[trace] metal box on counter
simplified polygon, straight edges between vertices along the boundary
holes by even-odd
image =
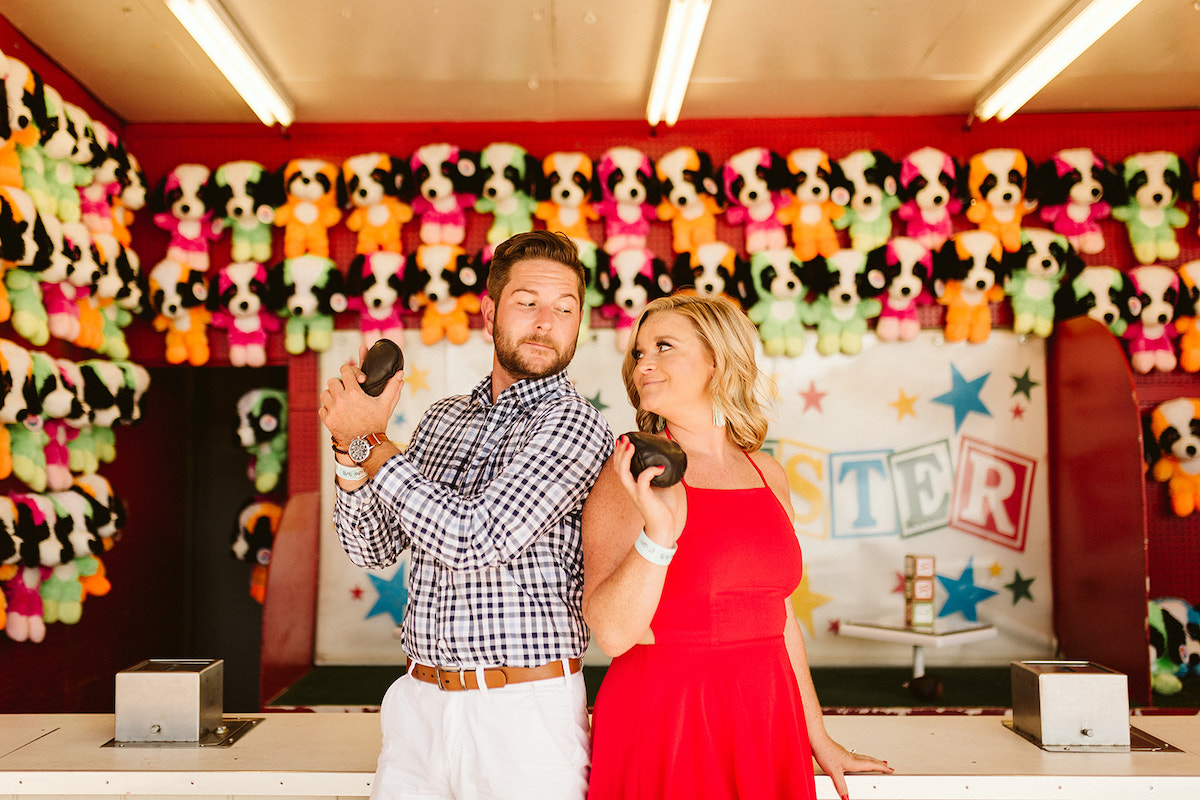
[[[1013,728],[1046,749],[1081,750],[1129,750],[1130,732],[1127,676],[1091,662],[1077,661],[1018,661],[1011,664]]]
[[[222,726],[223,704],[223,660],[185,659],[181,660],[149,659],[116,673],[115,710],[115,742],[198,742]]]

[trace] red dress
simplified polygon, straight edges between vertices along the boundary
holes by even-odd
[[[655,645],[637,645],[613,660],[596,698],[593,723],[593,753],[589,800],[698,800],[710,798],[757,800],[815,798],[814,771],[801,700],[784,641],[785,601],[801,580],[803,562],[795,531],[780,503],[765,481],[762,487],[732,490],[700,489],[687,486],[688,518],[652,621]]]

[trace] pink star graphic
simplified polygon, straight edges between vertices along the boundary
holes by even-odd
[[[834,619],[829,622],[828,628],[830,633],[837,634],[840,632],[840,620]]]
[[[351,594],[353,599],[357,601],[361,600],[363,595],[363,589],[358,586],[354,586],[351,590]]]
[[[897,580],[896,586],[892,589],[892,593],[897,594],[905,594],[905,587],[906,579],[904,573],[898,571],[895,573]]]
[[[1018,403],[1011,409],[1012,417],[1014,420],[1019,419],[1023,419],[1026,409]]]
[[[804,408],[802,413],[814,408],[819,413],[824,413],[820,403],[829,392],[821,392],[815,387],[815,380],[810,382],[809,388],[805,391],[798,393],[804,400]]]

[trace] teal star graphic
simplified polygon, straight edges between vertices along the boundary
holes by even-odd
[[[952,373],[952,389],[948,392],[933,398],[931,401],[952,407],[955,415],[955,431],[958,431],[967,415],[972,411],[991,418],[991,413],[983,403],[979,396],[985,382],[990,376],[990,371],[971,381],[966,381],[955,365],[951,365]]]
[[[398,426],[403,426],[406,420],[405,414],[401,413],[396,413],[392,418],[392,423]]]
[[[390,579],[386,579],[371,573],[367,575],[377,592],[379,597],[366,615],[366,619],[386,613],[390,615],[395,625],[402,624],[404,610],[407,602],[408,592],[406,586],[404,565],[402,564]]]
[[[1018,394],[1024,394],[1028,400],[1031,400],[1031,392],[1033,388],[1042,385],[1030,377],[1030,368],[1027,368],[1022,375],[1010,375],[1014,383],[1014,388],[1011,396],[1015,396]]]
[[[1015,576],[1013,581],[1004,585],[1004,588],[1009,590],[1012,594],[1012,600],[1014,606],[1022,599],[1034,600],[1029,590],[1030,585],[1034,582],[1035,578],[1023,578],[1019,570],[1015,570]]]
[[[604,403],[600,398],[601,393],[599,389],[594,397],[586,397],[589,403],[595,407],[595,409],[601,412],[610,407],[610,406]]]
[[[976,604],[998,593],[997,592],[974,584],[973,560],[967,564],[958,580],[939,575],[936,577],[949,595],[938,614],[939,619],[957,612],[962,614],[968,622],[978,622]]]

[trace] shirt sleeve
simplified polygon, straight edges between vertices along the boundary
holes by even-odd
[[[578,397],[550,405],[530,422],[533,433],[482,491],[468,496],[442,483],[426,479],[407,458],[391,458],[372,480],[378,502],[397,515],[403,539],[424,550],[453,570],[476,570],[501,565],[518,557],[533,541],[578,509],[612,451],[613,439],[606,422],[594,407]]]
[[[409,541],[392,512],[380,501],[370,482],[352,491],[345,490],[339,484],[335,489],[334,526],[342,546],[352,562],[360,567],[381,568],[395,563],[401,554],[409,545]],[[403,460],[403,456],[397,454],[390,461]],[[376,479],[382,479],[377,473]]]

